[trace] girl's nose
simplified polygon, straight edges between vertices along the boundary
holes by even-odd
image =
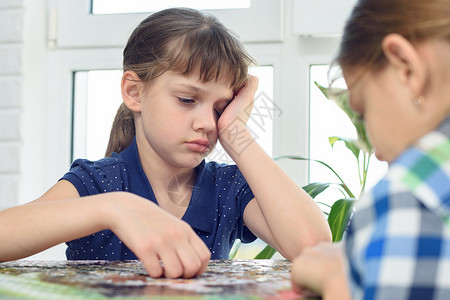
[[[207,110],[203,110],[198,113],[194,121],[193,126],[194,130],[199,131],[211,132],[215,130],[216,128],[217,117],[216,113],[214,109],[210,110],[212,111]]]

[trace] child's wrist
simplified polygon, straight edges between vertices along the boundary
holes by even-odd
[[[129,193],[123,192],[112,192],[108,193],[102,194],[98,202],[97,201],[98,209],[95,210],[98,214],[97,219],[99,223],[98,225],[103,229],[100,230],[114,230],[116,222],[119,220],[121,212],[123,214],[123,208],[124,204],[122,203]]]
[[[254,142],[254,138],[248,129],[245,121],[237,117],[235,120],[219,131],[219,139],[223,147],[228,154],[233,158],[242,153],[250,144]]]

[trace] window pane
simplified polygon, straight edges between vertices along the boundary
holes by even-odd
[[[230,0],[226,1],[220,0],[167,0],[159,1],[137,0],[130,0],[126,1],[120,0],[92,0],[92,14],[112,14],[129,13],[148,12],[157,11],[171,7],[187,7],[204,10],[229,9],[235,9],[250,8],[250,0]]]
[[[92,160],[97,160],[104,157],[109,138],[112,123],[118,108],[122,101],[120,86],[122,70],[94,70],[92,71],[82,71],[76,72],[74,78],[75,80],[74,84],[75,88],[74,99],[73,141],[72,146],[73,149],[72,158],[86,158]]]
[[[118,70],[92,70],[90,71],[79,71],[75,73],[74,78],[75,91],[74,95],[73,150],[72,158],[86,158],[92,160],[103,158],[108,143],[111,126],[117,110],[122,101],[120,89],[120,83],[122,71]],[[254,108],[249,118],[248,125],[253,134],[255,139],[269,155],[272,155],[273,109],[273,66],[259,66],[251,68],[249,72],[259,78],[259,86],[256,94]],[[215,150],[208,156],[209,160],[228,163],[234,163],[218,143]]]
[[[328,139],[331,136],[356,139],[357,137],[356,131],[353,125],[346,115],[333,101],[327,100],[314,83],[317,82],[323,86],[328,86],[327,72],[330,66],[324,65],[316,65],[310,67],[310,157],[324,162],[331,166],[339,175],[349,187],[356,197],[359,197],[360,189],[357,161],[352,152],[345,147],[344,143],[338,141],[332,149]],[[370,189],[387,172],[387,163],[378,161],[374,155],[372,155],[369,167],[366,190]],[[327,168],[315,162],[310,162],[310,182],[339,182],[337,177]],[[331,204],[336,200],[342,198],[342,193],[334,189],[329,189],[315,199],[326,203]],[[342,82],[341,88],[346,88],[344,83]]]

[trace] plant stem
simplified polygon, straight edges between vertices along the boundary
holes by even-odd
[[[370,162],[370,153],[364,153],[364,166],[363,183],[361,189],[360,196],[362,195],[365,189],[367,178],[368,170]]]
[[[363,178],[361,172],[360,160],[358,156],[357,158],[358,174],[359,178],[360,186],[361,187],[363,183],[362,180],[363,182]],[[363,152],[364,160],[364,166],[365,164],[365,155]]]
[[[326,206],[330,208],[332,207],[330,205],[323,202],[317,201],[316,202],[316,203]]]

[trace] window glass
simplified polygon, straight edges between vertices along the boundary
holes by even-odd
[[[133,13],[157,11],[163,9],[171,7],[188,7],[205,10],[230,9],[235,9],[250,8],[250,0],[230,0],[226,1],[220,0],[169,0],[159,1],[137,0],[130,0],[126,1],[120,0],[92,0],[92,14],[110,14]]]
[[[327,76],[329,65],[314,65],[310,67],[310,157],[324,162],[331,166],[339,175],[349,187],[357,198],[360,192],[358,169],[357,162],[355,157],[350,150],[346,148],[343,142],[336,142],[332,149],[328,138],[331,136],[356,139],[357,137],[355,128],[344,112],[332,101],[326,99],[314,82],[318,82],[321,85],[327,87],[329,82]],[[372,155],[369,166],[366,186],[366,190],[370,189],[379,179],[386,174],[387,168],[387,163],[379,161]],[[322,165],[315,162],[310,162],[310,182],[339,182],[338,178],[328,169]],[[317,200],[330,204],[335,200],[342,198],[342,194],[337,189],[329,189],[318,196]],[[342,80],[337,87],[346,88],[344,81]]]
[[[90,71],[80,71],[75,73],[74,80],[75,91],[74,96],[73,125],[72,158],[86,158],[92,160],[98,160],[104,156],[108,142],[112,123],[118,108],[122,102],[120,89],[120,85],[122,70],[92,70]]]
[[[92,160],[103,158],[108,143],[111,126],[118,107],[122,102],[120,86],[122,71],[118,70],[90,70],[90,71],[77,71],[74,76],[74,83],[75,89],[73,111],[73,148],[72,158],[86,158]],[[273,95],[273,66],[258,66],[250,69],[250,73],[259,77],[259,86],[255,96],[254,107],[248,121],[248,125],[256,141],[263,147],[268,154],[272,156],[273,117],[276,112],[272,101]],[[227,163],[232,163],[231,159],[225,152],[219,143],[207,159]]]

